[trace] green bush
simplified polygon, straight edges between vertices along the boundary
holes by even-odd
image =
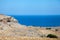
[[[57,36],[52,34],[48,34],[47,37],[52,38],[59,38]]]
[[[51,28],[47,28],[45,29],[51,30]]]

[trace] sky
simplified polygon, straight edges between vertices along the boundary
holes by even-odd
[[[0,0],[0,14],[15,15],[60,15],[60,0]]]

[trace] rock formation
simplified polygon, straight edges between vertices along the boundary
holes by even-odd
[[[37,27],[32,27],[30,26],[28,27],[24,25],[19,24],[17,20],[14,18],[10,16],[2,15],[0,15],[0,36],[21,36],[34,37],[45,37],[49,34],[53,34],[58,36],[59,37],[60,37],[60,33],[57,32],[52,30],[47,30],[43,28]]]

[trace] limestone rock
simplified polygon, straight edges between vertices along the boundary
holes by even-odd
[[[54,34],[60,37],[60,33],[50,30],[47,30],[39,27],[27,26],[19,24],[17,20],[14,18],[10,16],[2,15],[0,15],[0,36],[21,36],[34,37],[45,37],[49,34]]]
[[[4,22],[5,23],[10,22],[14,22],[18,23],[18,21],[14,18],[10,16],[2,15],[0,15],[0,22]]]

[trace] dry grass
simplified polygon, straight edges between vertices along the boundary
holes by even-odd
[[[8,36],[10,37],[6,36],[0,36],[0,40],[60,40],[60,38],[56,39],[57,38],[47,38],[35,37],[16,37]]]

